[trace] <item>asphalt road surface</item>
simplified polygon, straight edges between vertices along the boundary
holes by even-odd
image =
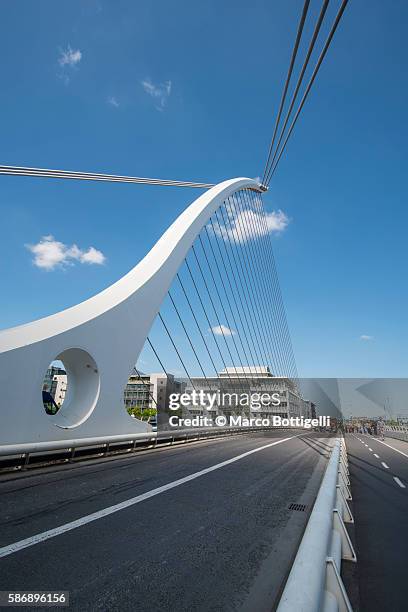
[[[328,451],[334,440],[323,434],[284,431],[244,435],[141,453],[134,456],[90,461],[0,479],[0,590],[62,590],[70,592],[70,610],[149,611],[190,611],[271,610],[276,603],[298,547],[327,462]],[[406,491],[399,490],[388,474],[384,485],[385,505],[389,503],[389,489],[394,493],[398,512],[402,511],[402,495],[406,500]],[[290,511],[289,503],[307,504],[306,511]],[[39,535],[57,528],[43,540]],[[392,463],[392,452],[382,453]],[[11,546],[29,538],[28,543]],[[353,448],[362,444],[353,440]],[[407,482],[408,473],[400,474]],[[400,473],[400,461],[395,470]]]
[[[360,608],[361,612],[402,612],[407,610],[407,555],[408,533],[408,443],[385,437],[385,444],[369,435],[351,434],[346,436],[353,501],[358,568]]]

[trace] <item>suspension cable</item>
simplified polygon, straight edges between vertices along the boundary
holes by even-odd
[[[260,351],[260,344],[256,334],[255,326],[252,317],[253,311],[249,308],[246,296],[245,291],[240,292],[236,277],[234,271],[234,267],[229,260],[238,297],[240,301],[242,312],[244,316],[248,332],[251,337],[252,344],[257,361],[257,366],[262,365],[263,360],[258,351]],[[222,217],[225,234],[227,236],[238,279],[243,287],[242,279],[237,262],[237,258],[233,246],[233,240],[231,237],[231,227],[227,228],[226,218],[222,207],[219,208]],[[221,225],[219,221],[217,211],[215,212],[219,226],[221,230]],[[245,303],[246,311],[244,307],[242,297]],[[249,326],[249,321],[251,322],[251,326]],[[248,317],[246,316],[248,311]]]
[[[133,368],[142,384],[148,388],[148,393],[149,395],[152,399],[156,406],[156,412],[157,410],[157,402],[152,393],[150,389],[150,382],[149,384],[143,379],[141,374],[139,370],[138,370],[136,366],[133,367],[135,368]]]
[[[213,328],[210,321],[204,304],[193,275],[187,259],[185,259],[185,264],[189,273],[190,278],[192,282],[199,300],[200,304],[207,322],[209,326],[209,330],[211,333],[215,344],[226,372],[227,372],[230,379],[232,380],[226,365],[223,355],[216,338]]]
[[[258,221],[255,211],[252,210],[249,195],[245,189],[243,195],[246,206],[248,213],[248,218],[252,231],[254,239],[252,242],[252,252],[255,271],[256,269],[259,290],[263,295],[262,304],[265,318],[267,323],[266,327],[270,343],[271,349],[274,348],[273,354],[276,374],[284,369],[282,363],[281,349],[278,337],[275,330],[275,319],[271,314],[268,306],[271,302],[267,286],[265,282],[268,276],[268,268],[262,265],[262,257],[260,240],[262,236],[259,227],[256,222]],[[263,275],[258,274],[262,268]]]
[[[329,0],[323,0],[323,3],[320,12],[304,62],[291,100],[289,108],[287,112],[273,156],[270,162],[268,174],[264,178],[263,183],[267,186],[269,179],[269,175],[272,168],[286,129],[292,111],[300,88],[303,81],[303,78],[316,42],[329,2]]]
[[[291,373],[290,356],[290,339],[285,338],[283,331],[282,310],[282,304],[280,304],[278,296],[280,291],[279,283],[276,270],[271,264],[271,256],[273,256],[272,247],[272,243],[267,243],[267,236],[269,232],[266,222],[266,218],[262,211],[255,209],[257,213],[257,219],[259,224],[260,240],[263,250],[265,264],[265,268],[268,272],[265,276],[274,305],[274,311],[276,318],[276,335],[279,339],[278,344],[280,343],[282,349],[284,368],[282,373],[288,375]]]
[[[197,361],[203,376],[207,384],[209,384],[203,367],[193,343],[186,327],[180,314],[180,312],[175,303],[170,291],[167,292],[177,315],[179,321],[188,340],[190,346]]]
[[[323,61],[342,16],[349,0],[343,0],[325,44],[317,62],[302,99],[300,103],[283,144],[274,165],[271,170],[269,178],[269,182],[274,174],[291,135],[295,125],[310,91]]]
[[[269,349],[266,354],[269,358],[269,362],[275,372],[278,370],[278,362],[273,349],[274,345],[271,335],[271,321],[268,322],[266,311],[267,296],[263,290],[263,286],[260,284],[258,272],[259,268],[259,262],[254,251],[254,245],[257,241],[257,237],[251,222],[251,213],[246,203],[246,194],[244,190],[241,198],[236,199],[239,211],[238,219],[242,219],[242,233],[245,233],[246,241],[248,245],[247,249],[249,254],[248,260],[249,268],[253,281],[253,286],[256,290],[255,296],[255,301],[263,329],[262,333],[263,337],[266,341],[266,345]],[[247,218],[246,225],[243,221],[245,214]]]
[[[160,312],[159,311],[158,316],[170,340],[172,345],[175,350],[178,357],[187,376],[194,390],[195,390],[195,387],[193,383],[190,375],[178,349],[168,328]]]
[[[231,271],[235,288],[242,308],[239,308],[235,294],[233,290],[229,274],[227,273],[226,277],[228,281],[235,307],[240,323],[241,327],[250,355],[252,363],[252,367],[250,368],[251,374],[256,362],[251,346],[248,339],[247,332],[250,333],[249,325],[238,288],[238,287],[230,257],[226,246],[225,241],[216,210],[215,217],[218,226],[218,230]],[[216,229],[211,218],[210,221],[223,264],[225,270],[227,270],[225,260],[222,254]],[[241,314],[244,316],[246,323],[246,328],[244,324]],[[246,357],[248,364],[250,360]],[[251,335],[251,339],[253,343],[253,339]]]
[[[227,341],[223,326],[218,315],[218,313],[215,307],[214,301],[212,298],[207,281],[205,280],[205,276],[197,255],[196,250],[193,243],[191,248],[197,265],[202,279],[213,310],[218,324],[218,328],[223,338],[230,358],[238,380],[239,379],[237,370],[232,355],[231,350]]]
[[[185,288],[180,276],[177,272],[177,278],[178,280],[186,300],[201,337],[202,340],[208,354],[216,376],[218,376],[217,368],[215,364],[210,351],[207,343],[196,316]]]
[[[264,171],[263,179],[262,183],[265,184],[265,178],[268,168],[274,144],[275,139],[283,108],[296,57],[304,26],[310,2],[310,0],[305,0],[299,23],[298,28],[287,75],[281,99],[279,110],[276,118],[274,130],[269,149],[268,156]]]
[[[279,283],[277,277],[276,268],[271,263],[270,258],[273,257],[272,244],[270,240],[269,249],[267,244],[265,252],[269,260],[267,269],[269,269],[271,273],[268,278],[273,279],[270,286],[272,291],[272,295],[276,306],[276,311],[280,320],[281,326],[277,325],[279,330],[282,326],[282,303],[278,300],[279,290]],[[288,360],[290,339],[288,342],[288,338],[285,338],[285,335],[280,334],[280,336],[283,348],[283,352],[285,356],[285,360],[287,371],[287,375],[291,375],[292,368],[290,365],[290,360]],[[270,238],[265,215],[261,213],[260,219],[262,223],[262,228],[264,236],[264,242],[267,235]]]
[[[160,358],[149,337],[147,337],[147,341],[154,354],[160,365],[163,371],[166,375],[168,378],[169,376],[169,375]]]
[[[216,257],[207,226],[205,226],[205,231],[214,262],[221,282],[223,293],[227,302],[237,334],[244,356],[245,361],[249,366],[249,360],[241,335],[241,331],[238,325],[231,303],[226,286],[224,282],[222,272]],[[246,380],[248,373],[243,366],[241,355],[236,347],[244,374],[244,371]],[[224,261],[224,267],[225,275],[227,279],[232,293],[232,288],[226,267]],[[222,261],[223,261],[222,255],[218,242],[217,244],[218,248]],[[211,227],[214,228],[212,218],[210,218]],[[253,377],[251,382],[254,382]],[[229,326],[228,321],[227,324]]]
[[[247,292],[256,324],[257,341],[259,344],[261,354],[263,359],[263,366],[266,367],[268,362],[268,352],[265,344],[258,310],[255,305],[256,299],[248,269],[247,256],[247,250],[243,244],[242,237],[243,239],[243,231],[241,228],[241,223],[239,220],[239,229],[236,223],[233,229],[242,254],[242,257],[239,257],[239,260]],[[236,213],[236,203],[237,197],[229,199],[228,197],[229,205],[234,207],[235,215]],[[235,219],[239,219],[237,215]]]
[[[221,306],[221,309],[226,321],[227,326],[231,333],[231,339],[234,345],[235,350],[242,369],[243,376],[245,372],[241,356],[238,349],[234,336],[236,330],[232,329],[231,325],[222,300],[219,289],[216,282],[215,277],[202,240],[201,235],[199,235],[199,239],[201,246],[207,265],[212,281],[214,285],[219,302]],[[233,363],[235,371],[238,378],[237,369]],[[225,286],[223,283],[224,290],[225,292]],[[223,331],[222,326],[221,327],[221,331]],[[224,297],[227,297],[226,293]]]
[[[276,289],[279,302],[283,326],[287,340],[288,345],[290,349],[294,368],[295,377],[298,378],[296,363],[294,357],[293,348],[290,336],[281,290],[280,288],[275,259],[272,244],[272,240],[269,232],[266,233],[266,238],[269,242],[269,249],[267,249],[270,259],[272,268],[274,272],[273,278],[275,279],[276,283]],[[266,230],[267,230],[266,219],[266,214],[262,199],[257,197],[258,204],[263,212],[262,216]]]
[[[25,167],[16,166],[0,165],[0,175],[7,175],[46,178],[53,178],[98,181],[112,182],[133,183],[166,186],[188,187],[193,188],[209,189],[215,185],[210,183],[172,180],[168,179],[158,179],[120,175],[116,175],[84,172]]]
[[[273,325],[273,329],[274,335],[280,356],[280,363],[282,368],[282,372],[289,371],[287,359],[287,350],[284,339],[282,335],[279,323],[280,314],[278,302],[276,298],[274,272],[270,265],[268,259],[267,244],[265,248],[265,235],[268,231],[267,225],[262,223],[262,214],[254,207],[254,221],[258,229],[259,244],[258,245],[260,252],[261,261],[263,261],[263,268],[265,272],[263,279],[265,285],[265,289],[270,298],[269,302],[271,303],[273,312],[271,314]]]

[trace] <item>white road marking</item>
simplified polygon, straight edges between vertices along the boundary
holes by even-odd
[[[364,444],[365,445],[368,449],[368,444]]]
[[[406,457],[407,459],[408,457],[408,455],[402,451],[380,440],[376,440],[377,442],[382,444]]]
[[[369,448],[369,451],[372,452],[373,452],[372,448]]]
[[[238,461],[246,457],[263,450],[290,440],[304,434],[297,435],[288,437],[251,450],[219,463],[149,491],[114,505],[82,517],[50,530],[35,535],[25,539],[0,548],[0,558],[5,557],[26,548],[40,543],[94,521],[105,517],[139,503],[183,484],[189,482],[209,473]]]
[[[378,454],[374,453],[374,455],[378,460],[380,458]]]
[[[399,478],[394,476],[393,478],[396,483],[402,488],[406,488],[405,484],[403,484]]]
[[[385,462],[381,462],[382,466],[386,469],[389,469],[389,467]]]

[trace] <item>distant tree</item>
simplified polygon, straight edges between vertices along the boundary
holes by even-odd
[[[143,420],[146,418],[146,420],[152,417],[157,416],[157,410],[153,408],[151,408],[143,410],[142,414]]]
[[[131,406],[133,407],[128,407],[127,410],[128,414],[140,420],[147,420],[151,417],[157,415],[157,410],[152,408],[144,409],[143,409],[139,406]]]
[[[140,407],[138,406],[130,406],[132,407],[127,407],[127,411],[129,415],[133,416],[136,418],[141,419],[142,412]]]

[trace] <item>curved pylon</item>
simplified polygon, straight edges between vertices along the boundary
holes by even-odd
[[[244,188],[260,190],[257,182],[247,178],[237,178],[220,183],[200,196],[175,220],[150,251],[132,270],[118,281],[98,294],[77,305],[45,318],[0,332],[0,445],[14,445],[66,440],[88,438],[130,434],[147,431],[147,424],[129,417],[121,407],[123,400],[123,391],[130,373],[142,349],[150,329],[173,280],[196,237],[212,215],[229,196]],[[44,374],[51,361],[63,358],[69,380],[67,396],[62,407],[55,417],[48,416],[44,411],[41,394]]]

